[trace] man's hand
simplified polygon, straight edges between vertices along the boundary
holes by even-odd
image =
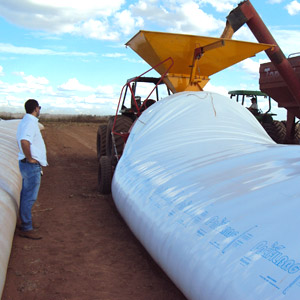
[[[26,140],[21,140],[21,145],[22,149],[27,161],[30,163],[38,163],[38,161],[36,159],[32,158],[30,148],[30,142]]]
[[[27,159],[26,157],[26,160],[30,163],[38,163],[38,161],[37,160],[32,158],[31,159]]]

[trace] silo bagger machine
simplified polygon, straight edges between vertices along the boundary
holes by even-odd
[[[152,94],[160,84],[165,84],[169,92],[175,93],[185,91],[202,91],[210,76],[264,50],[270,59],[271,63],[260,65],[260,89],[277,101],[279,106],[287,108],[286,141],[291,142],[295,128],[295,117],[300,117],[300,78],[300,57],[286,59],[273,37],[249,1],[242,1],[237,8],[231,11],[227,18],[226,28],[220,38],[146,31],[140,31],[130,40],[126,44],[148,63],[152,68],[141,75],[128,80],[122,89],[116,115],[110,118],[107,125],[100,125],[97,136],[97,152],[99,161],[98,176],[99,191],[104,194],[110,192],[111,181],[114,169],[122,153],[124,145],[129,134],[130,128],[135,121],[148,106],[159,99],[157,93],[154,101]],[[244,24],[248,25],[259,43],[244,42],[231,39],[234,33]],[[138,82],[146,82],[154,84],[152,91],[143,101],[135,92]],[[160,79],[143,77],[146,73],[153,69],[161,75]],[[127,108],[124,104],[125,98],[129,95],[131,99],[131,107]]]

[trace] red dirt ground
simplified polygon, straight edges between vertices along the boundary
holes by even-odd
[[[130,231],[116,209],[111,196],[102,196],[97,191],[97,166],[95,145],[98,124],[90,123],[54,123],[46,122],[43,134],[47,146],[49,167],[45,168],[38,200],[33,211],[34,220],[41,225],[39,230],[44,239],[38,241],[22,238],[15,234],[2,300],[87,300],[110,299],[114,300],[123,299],[170,299],[174,300],[185,299],[182,294],[157,265]]]

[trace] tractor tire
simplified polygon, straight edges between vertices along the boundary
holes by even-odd
[[[295,123],[294,136],[292,137],[292,141],[289,142],[290,145],[290,143],[295,144],[300,144],[300,125],[297,121],[296,125]],[[282,122],[286,128],[286,121],[282,121]]]
[[[122,132],[127,133],[132,125],[133,123],[132,119],[128,117],[122,115],[117,117],[115,127],[115,131],[118,132]],[[111,132],[112,130],[114,119],[111,122],[111,126],[108,125],[107,130],[107,135],[106,154],[109,156],[114,156],[115,154],[115,149],[112,140]],[[122,137],[118,135],[114,135],[115,144],[118,155],[121,156],[123,152],[124,145],[124,141]]]
[[[295,134],[294,136],[295,144],[300,144],[300,124],[298,123],[296,123],[295,128]]]
[[[111,162],[110,158],[107,156],[102,156],[100,159],[98,167],[98,189],[101,194],[107,194],[111,193],[111,189],[112,175],[113,174]]]
[[[106,154],[107,156],[111,156],[112,152],[111,153],[112,143],[112,138],[111,134],[115,117],[116,116],[113,116],[109,117],[107,125],[106,138]]]
[[[100,125],[98,129],[97,136],[97,140],[96,144],[97,150],[97,157],[98,161],[99,161],[102,155],[103,157],[106,153],[106,139],[107,125]]]
[[[284,124],[282,122],[274,120],[272,123],[263,123],[262,125],[265,130],[268,134],[273,140],[274,141],[279,144],[283,144],[285,142],[286,134],[286,128]]]

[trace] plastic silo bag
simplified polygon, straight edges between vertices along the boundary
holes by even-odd
[[[274,143],[251,113],[239,104],[221,95],[204,92],[186,92],[173,95],[153,105],[145,111],[133,126],[123,154],[118,164],[113,178],[112,189],[113,198],[119,211],[133,232],[151,255],[188,299],[212,300],[217,299],[230,300],[300,299],[300,241],[298,237],[300,202],[300,147],[296,145],[278,145]]]
[[[16,137],[17,126],[20,120],[16,120],[8,121],[0,120],[0,199],[0,276],[0,298],[2,293],[5,281],[8,262],[10,254],[13,237],[16,225],[16,221],[19,204],[20,192],[22,183],[18,163],[18,149]]]

